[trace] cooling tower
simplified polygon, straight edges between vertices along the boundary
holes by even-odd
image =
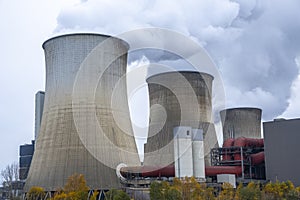
[[[247,137],[248,138],[261,138],[261,120],[262,110],[257,108],[233,108],[229,109],[221,110],[220,114],[223,128],[223,141],[224,141],[229,138]]]
[[[119,183],[115,169],[121,162],[130,166],[140,164],[131,124],[127,99],[126,80],[127,52],[129,46],[122,40],[104,35],[94,34],[70,34],[56,37],[48,40],[43,44],[46,63],[46,84],[44,108],[41,129],[36,144],[36,148],[25,187],[26,192],[33,186],[43,187],[47,191],[54,191],[64,186],[69,176],[76,174],[83,174],[89,187],[93,189],[102,189],[119,188]]]
[[[166,166],[174,163],[173,128],[179,126],[187,126],[193,129],[202,129],[204,137],[204,152],[207,166],[210,161],[210,149],[217,146],[217,139],[214,125],[211,121],[212,117],[212,101],[211,97],[212,93],[212,86],[213,76],[205,73],[186,71],[181,71],[179,72],[168,72],[152,76],[147,79],[150,102],[150,119],[147,142],[144,147],[145,151],[144,160],[144,165]]]

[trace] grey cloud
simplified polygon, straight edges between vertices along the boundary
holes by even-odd
[[[100,32],[108,34],[118,34],[132,29],[150,27],[160,27],[178,31],[195,40],[205,47],[217,64],[224,80],[228,102],[228,106],[257,106],[262,108],[264,112],[264,119],[270,119],[283,113],[290,103],[291,92],[295,92],[290,88],[298,73],[295,59],[300,52],[300,27],[297,22],[300,21],[300,14],[298,10],[300,2],[296,0],[281,1],[277,0],[251,0],[247,1],[239,0],[216,0],[198,1],[188,0],[184,2],[170,0],[162,1],[139,1],[135,0],[115,1],[105,1],[88,0],[76,6],[64,9],[57,18],[58,24],[56,31],[61,32],[67,30],[87,30]],[[132,52],[130,56],[130,62],[145,56],[152,62],[167,63],[177,63],[172,61],[181,60],[176,55],[159,50],[148,50]]]

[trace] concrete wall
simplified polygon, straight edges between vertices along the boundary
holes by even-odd
[[[220,112],[223,129],[223,141],[224,141],[229,138],[247,137],[248,138],[261,138],[261,120],[262,110],[257,108],[230,108],[232,109],[227,109],[223,110]]]
[[[295,185],[300,186],[300,158],[299,153],[300,129],[300,119],[290,119],[292,120],[287,120],[264,122],[263,125],[264,138],[265,150],[266,174],[266,178],[274,182],[277,180],[284,181],[291,180]]]
[[[36,148],[25,187],[26,192],[33,186],[43,187],[47,191],[54,191],[64,186],[69,176],[76,173],[85,175],[88,186],[92,189],[106,189],[119,187],[119,182],[115,169],[119,163],[125,163],[129,165],[139,165],[140,163],[130,121],[127,97],[125,72],[126,73],[128,45],[123,41],[116,38],[95,34],[71,34],[52,38],[43,44],[46,62],[46,85],[43,117],[39,136],[36,142]],[[118,102],[112,107],[116,100]]]
[[[152,76],[147,79],[150,102],[150,120],[147,143],[145,145],[144,165],[150,165],[165,166],[175,162],[174,161],[173,128],[177,126],[186,126],[191,127],[194,129],[202,129],[204,133],[204,150],[206,158],[206,163],[209,164],[210,149],[217,146],[217,139],[214,125],[211,121],[212,115],[212,101],[211,97],[212,93],[212,85],[213,77],[209,74],[194,72],[180,71],[182,72],[168,72]]]

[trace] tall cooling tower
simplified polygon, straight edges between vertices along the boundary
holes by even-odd
[[[247,137],[248,138],[261,138],[261,120],[262,110],[258,108],[233,108],[229,109],[221,110],[220,114],[223,128],[223,141],[224,141],[229,138]]]
[[[119,187],[119,181],[116,175],[115,169],[121,162],[130,165],[139,165],[140,163],[130,121],[126,87],[126,73],[128,45],[120,39],[98,34],[72,34],[55,37],[48,40],[43,44],[46,62],[46,84],[44,108],[41,129],[36,144],[36,148],[25,187],[26,192],[33,186],[43,187],[47,191],[54,191],[64,186],[69,176],[76,173],[85,175],[88,186],[92,189],[106,189]]]
[[[152,76],[147,79],[150,102],[150,121],[147,142],[144,147],[145,151],[144,160],[145,165],[165,166],[174,163],[173,128],[179,126],[187,126],[193,129],[202,129],[204,137],[204,147],[205,161],[208,166],[210,159],[210,149],[217,146],[217,138],[214,125],[212,122],[212,86],[213,76],[205,73],[186,71],[181,71],[179,72],[168,72]]]

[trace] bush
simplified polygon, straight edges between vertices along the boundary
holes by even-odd
[[[43,188],[34,186],[34,187],[31,188],[27,194],[26,197],[29,200],[37,200],[44,199],[45,195],[45,192]]]
[[[130,196],[129,198],[128,194],[121,190],[111,189],[113,190],[111,190],[107,192],[106,191],[105,197],[106,195],[105,200],[130,200]]]

